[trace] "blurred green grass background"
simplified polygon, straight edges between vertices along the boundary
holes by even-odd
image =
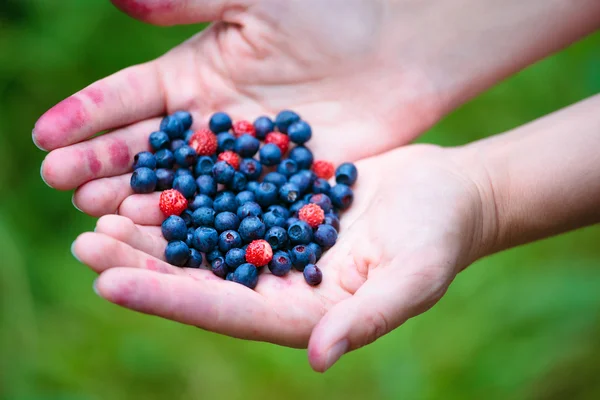
[[[71,193],[54,191],[43,184],[38,173],[44,154],[32,145],[30,133],[37,117],[58,101],[94,81],[127,66],[152,59],[196,32],[198,27],[157,28],[134,21],[114,9],[107,0],[1,0],[0,11],[0,399],[172,399],[197,398],[250,399],[302,399],[312,397],[334,399],[600,399],[600,228],[592,227],[509,251],[480,261],[460,276],[438,306],[370,346],[351,354],[324,376],[311,372],[304,352],[261,343],[243,342],[119,308],[96,297],[91,288],[94,274],[71,257],[69,246],[80,231],[92,229],[95,221],[71,207]],[[600,91],[600,34],[595,35],[515,76],[453,113],[420,140],[446,145],[460,144],[509,129]]]

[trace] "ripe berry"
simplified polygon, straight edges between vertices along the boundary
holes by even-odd
[[[212,198],[204,194],[198,194],[189,205],[189,209],[193,211],[201,207],[205,207],[212,208],[213,206],[213,202]]]
[[[246,190],[250,191],[254,193],[255,193],[257,188],[258,188],[259,184],[257,181],[249,181],[246,186]]]
[[[276,186],[271,183],[265,182],[259,184],[259,185],[255,192],[256,202],[263,207],[266,207],[273,204],[277,203],[278,195],[278,190]]]
[[[194,149],[197,155],[206,156],[210,156],[216,153],[218,144],[217,143],[217,139],[215,135],[207,129],[200,129],[194,133],[191,137],[189,141],[189,146]]]
[[[154,191],[156,187],[157,183],[157,178],[155,172],[151,169],[144,167],[142,167],[135,170],[132,175],[130,179],[130,185],[135,193],[150,193]]]
[[[138,153],[134,156],[134,160],[133,167],[134,170],[141,167],[145,167],[151,169],[156,169],[156,160],[155,155],[147,151]]]
[[[221,278],[225,279],[226,276],[228,272],[228,269],[224,258],[222,257],[218,257],[214,259],[213,259],[211,263],[211,271],[217,276]]]
[[[194,131],[190,129],[188,129],[184,134],[184,139],[185,143],[189,144],[189,142],[194,133]]]
[[[327,180],[331,178],[334,174],[335,170],[333,163],[323,160],[318,160],[313,163],[312,169],[317,176],[318,177]]]
[[[205,253],[212,251],[216,246],[218,242],[219,238],[217,231],[215,229],[208,227],[200,227],[195,230],[194,235],[192,242],[193,247],[199,251]]]
[[[170,150],[166,149],[161,149],[155,153],[156,163],[157,167],[160,168],[172,169],[175,163],[175,158],[173,154]]]
[[[295,202],[299,198],[300,194],[300,190],[298,186],[294,183],[286,183],[280,187],[279,192],[279,196],[280,200],[286,203],[290,204]]]
[[[329,194],[331,187],[327,180],[326,180],[322,178],[317,178],[314,182],[312,186],[312,189],[313,193],[317,194],[321,193],[323,194],[330,195]]]
[[[314,264],[310,264],[305,267],[305,268],[303,272],[303,275],[307,283],[312,286],[316,286],[320,284],[322,281],[322,273],[320,269],[315,265]]]
[[[312,241],[313,237],[313,232],[311,226],[307,223],[303,221],[299,220],[289,226],[288,231],[288,236],[292,244],[308,244]]]
[[[163,221],[161,227],[161,231],[164,238],[168,241],[183,241],[187,240],[187,235],[188,231],[187,226],[184,220],[180,216],[172,215]]]
[[[218,247],[221,252],[225,253],[234,248],[238,248],[242,246],[242,240],[240,234],[234,230],[226,230],[220,234],[218,241]]]
[[[269,143],[262,146],[259,151],[259,155],[260,161],[263,165],[268,166],[273,166],[277,164],[281,161],[282,152],[278,146],[272,143]]]
[[[237,230],[239,226],[240,221],[236,214],[227,210],[216,215],[214,220],[214,224],[215,228],[218,232],[222,232],[228,230]]]
[[[323,222],[324,218],[324,211],[320,206],[316,204],[311,203],[304,206],[299,210],[298,217],[299,219],[308,223],[312,228],[316,228]]]
[[[290,271],[291,267],[291,261],[289,255],[285,252],[281,251],[277,251],[273,256],[272,260],[269,265],[269,269],[273,275],[281,277],[286,275]]]
[[[311,151],[307,148],[303,146],[296,146],[289,153],[288,157],[293,160],[297,163],[299,169],[309,169],[313,162],[313,155]]]
[[[300,120],[300,116],[296,113],[290,110],[283,110],[278,113],[275,119],[275,124],[278,130],[283,133],[287,133],[288,128],[291,124]]]
[[[225,132],[232,128],[232,121],[228,114],[221,112],[217,112],[210,117],[209,123],[209,127],[212,132],[217,133]]]
[[[325,194],[315,194],[309,197],[309,203],[313,203],[318,205],[325,213],[328,213],[332,208],[332,203],[330,197]]]
[[[219,153],[225,151],[234,149],[236,139],[233,135],[228,132],[222,132],[217,135],[217,140],[218,146],[217,150]]]
[[[184,130],[188,130],[191,126],[193,122],[192,116],[189,112],[180,110],[180,111],[173,112],[172,117],[178,119],[182,125]]]
[[[336,182],[339,184],[344,184],[348,186],[352,186],[356,182],[358,174],[357,168],[354,164],[350,163],[342,163],[337,169],[335,174],[336,176]]]
[[[298,168],[297,164],[294,160],[288,159],[286,159],[281,161],[281,162],[277,167],[277,172],[281,173],[287,177],[289,177],[298,172]]]
[[[186,198],[178,191],[174,189],[169,189],[161,193],[159,203],[159,207],[163,214],[167,216],[174,215],[179,215],[187,208],[188,202]]]
[[[299,195],[300,194],[303,193],[307,190],[308,190],[311,184],[310,179],[305,174],[301,174],[302,170],[289,178],[289,183],[292,183],[296,185],[300,191]]]
[[[248,216],[241,221],[239,228],[239,232],[244,242],[250,242],[254,240],[261,239],[264,237],[266,229],[264,224],[258,217],[252,216]]]
[[[285,184],[287,180],[286,176],[277,172],[271,172],[267,174],[263,177],[263,182],[268,182],[273,184],[278,188]]]
[[[247,190],[244,190],[239,192],[236,196],[236,200],[238,207],[248,202],[254,202],[255,200],[255,193]]]
[[[283,249],[286,244],[287,244],[288,240],[287,230],[280,226],[274,226],[269,229],[265,235],[265,239],[270,245],[273,250]]]
[[[239,207],[238,207],[237,211],[237,215],[240,220],[242,220],[249,216],[260,217],[262,216],[262,210],[259,204],[251,201],[245,203]]]
[[[177,190],[181,193],[187,198],[192,198],[196,192],[197,186],[193,176],[189,175],[182,175],[175,178],[173,184],[173,189]]]
[[[330,248],[336,243],[338,235],[336,230],[330,225],[323,224],[318,226],[318,227],[314,234],[314,240],[317,244],[326,249]]]
[[[263,214],[263,223],[264,223],[267,230],[271,228],[276,226],[283,227],[285,224],[286,218],[282,217],[283,216],[278,215],[271,211],[269,211]]]
[[[289,147],[290,138],[285,134],[278,132],[272,132],[267,134],[265,139],[265,143],[271,143],[277,145],[281,151],[282,155],[286,153]]]
[[[228,163],[230,165],[236,170],[238,170],[240,165],[240,156],[234,152],[232,151],[223,151],[225,152],[220,153],[217,158],[218,161],[224,161]]]
[[[288,127],[288,131],[289,139],[293,142],[297,144],[301,145],[305,143],[311,139],[312,135],[312,130],[309,124],[304,121],[298,121],[293,123]]]
[[[175,179],[181,176],[188,176],[193,177],[193,175],[189,169],[187,168],[178,168],[174,173],[174,177]]]
[[[307,246],[315,255],[316,262],[317,260],[318,262],[322,255],[322,248],[317,243],[313,242],[312,242],[307,245]]]
[[[155,151],[168,148],[170,143],[170,139],[168,135],[164,132],[160,131],[152,132],[149,137],[149,141],[151,148]]]
[[[301,208],[307,204],[308,204],[306,201],[302,200],[298,200],[289,207],[289,211],[295,216],[297,216],[298,213]]]
[[[232,248],[226,253],[225,260],[227,264],[230,271],[234,271],[237,267],[244,263],[245,263],[245,250],[241,248]]]
[[[286,220],[285,227],[287,229],[289,229],[290,226],[296,222],[300,220],[299,219],[295,217],[291,217]]]
[[[309,264],[316,262],[316,256],[311,250],[308,246],[301,244],[293,247],[290,253],[290,257],[293,267],[301,272]]]
[[[170,149],[172,152],[176,152],[175,151],[183,146],[187,146],[187,142],[182,139],[176,139],[171,142]]]
[[[189,247],[182,241],[173,241],[167,244],[165,251],[165,258],[167,262],[173,265],[178,266],[184,266],[188,260],[190,253]]]
[[[335,228],[338,232],[340,227],[340,222],[338,217],[335,214],[331,213],[326,213],[325,215],[324,224],[330,225]]]
[[[157,179],[156,190],[161,191],[172,188],[173,181],[174,179],[174,175],[173,171],[169,169],[159,168],[155,172]]]
[[[248,121],[244,120],[240,120],[233,123],[232,128],[233,132],[236,137],[239,137],[244,134],[247,134],[254,137],[256,136],[254,125]]]
[[[233,273],[231,280],[234,282],[239,283],[251,289],[255,288],[258,282],[258,272],[256,267],[252,264],[248,263],[244,263],[237,268]]]
[[[245,174],[248,180],[255,180],[259,178],[262,172],[262,166],[259,162],[254,159],[250,158],[244,158],[240,164],[240,172]]]
[[[258,267],[265,266],[272,260],[273,254],[272,248],[268,242],[262,239],[252,241],[248,246],[246,250],[246,261]]]
[[[256,132],[256,137],[261,140],[264,140],[267,134],[271,132],[275,129],[275,125],[269,117],[265,116],[260,116],[255,120],[253,124]]]
[[[186,264],[185,263],[185,267],[190,268],[199,268],[202,264],[203,260],[202,253],[193,248],[189,248],[190,252],[188,260]]]
[[[243,173],[236,171],[231,181],[227,184],[227,188],[237,193],[238,192],[243,191],[246,187],[248,181],[246,177]]]
[[[334,206],[342,210],[345,210],[350,207],[353,202],[354,195],[352,190],[346,185],[342,184],[338,184],[331,188],[330,197],[332,202]]]
[[[212,208],[206,207],[199,207],[194,211],[192,215],[193,223],[197,226],[213,227],[214,225],[216,213]]]
[[[268,212],[272,212],[278,216],[285,217],[283,218],[287,218],[291,215],[290,214],[289,210],[283,206],[275,204],[268,207]]]
[[[185,130],[181,120],[171,115],[168,115],[163,118],[160,124],[160,130],[166,133],[169,137],[171,139],[183,138]]]
[[[259,149],[260,145],[260,141],[256,138],[248,134],[244,134],[237,138],[235,142],[234,149],[236,153],[243,157],[251,157],[255,155]]]
[[[223,254],[218,249],[214,249],[214,250],[206,254],[206,256],[207,262],[212,263],[213,260],[219,257],[223,257]]]
[[[218,193],[213,203],[213,206],[216,212],[219,213],[226,211],[235,212],[237,211],[237,205],[236,198],[234,193],[229,191],[223,191]]]
[[[218,161],[213,167],[213,174],[215,179],[217,183],[225,184],[229,183],[233,178],[235,171],[234,167],[225,161]],[[224,154],[226,153],[221,153]]]
[[[212,175],[201,175],[196,179],[196,183],[199,194],[203,194],[207,196],[211,197],[215,195],[217,191],[217,183],[215,179]]]
[[[212,173],[212,169],[214,165],[214,163],[213,159],[209,156],[199,156],[198,159],[194,169],[196,176],[203,175],[209,175]]]

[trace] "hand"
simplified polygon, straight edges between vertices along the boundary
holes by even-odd
[[[165,244],[158,227],[135,225],[148,222],[142,214],[134,215],[134,222],[121,216],[106,216],[99,220],[95,233],[84,233],[74,242],[73,251],[77,258],[101,274],[96,282],[96,290],[104,298],[119,305],[239,338],[264,341],[295,347],[308,347],[309,361],[316,371],[326,371],[343,353],[366,345],[431,307],[442,296],[457,273],[485,252],[484,244],[493,228],[494,215],[484,206],[487,190],[475,177],[476,164],[465,166],[459,150],[443,149],[431,146],[413,145],[358,163],[360,177],[355,188],[355,203],[341,219],[339,242],[318,263],[324,274],[323,282],[313,289],[304,282],[302,274],[293,271],[282,279],[264,270],[255,291],[238,284],[222,280],[207,270],[177,268],[162,261]]]

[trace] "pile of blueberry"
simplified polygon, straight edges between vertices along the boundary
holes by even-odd
[[[336,168],[329,161],[314,161],[312,152],[304,145],[312,136],[311,126],[295,112],[284,109],[273,119],[263,115],[251,123],[244,120],[233,122],[227,114],[220,112],[211,115],[208,129],[191,130],[192,116],[189,112],[179,111],[162,118],[159,131],[151,133],[149,140],[152,151],[139,152],[134,159],[131,187],[135,193],[161,192],[159,206],[166,218],[162,225],[162,234],[168,242],[164,257],[173,266],[201,268],[204,257],[215,275],[253,288],[257,285],[259,270],[267,265],[273,275],[284,276],[293,268],[302,272],[307,283],[314,286],[322,281],[322,272],[315,264],[324,252],[336,243],[339,227],[339,213],[351,206],[353,199],[352,185],[357,181],[357,169],[352,163],[343,163]],[[335,175],[336,184],[332,186],[327,181]]]

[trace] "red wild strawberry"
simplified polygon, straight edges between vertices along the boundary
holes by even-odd
[[[268,264],[272,260],[273,254],[272,248],[269,243],[265,240],[253,240],[248,246],[246,250],[246,261],[258,267],[264,266]]]
[[[218,145],[216,136],[208,129],[204,128],[197,131],[192,135],[189,141],[189,145],[195,150],[198,155],[205,156],[209,156],[215,154],[217,149],[217,145]]]
[[[271,132],[266,135],[265,139],[265,143],[272,143],[276,145],[281,149],[282,155],[286,153],[288,149],[290,141],[289,137],[285,134],[278,132]]]
[[[322,224],[324,220],[325,215],[323,210],[320,206],[316,204],[311,203],[302,207],[299,211],[299,219],[308,223],[311,227],[315,228]]]
[[[235,170],[239,169],[240,162],[240,158],[238,154],[232,151],[225,151],[221,153],[220,153],[217,158],[218,161],[224,161],[231,165]]]
[[[313,163],[312,169],[318,178],[326,179],[327,180],[331,178],[334,174],[335,169],[333,164],[331,162],[323,160],[318,160]]]
[[[170,190],[163,191],[160,196],[159,205],[160,210],[167,216],[175,215],[179,215],[188,207],[188,202],[186,198],[178,191],[174,189],[168,189]]]
[[[256,134],[255,129],[252,123],[248,121],[244,120],[239,120],[241,121],[237,121],[232,124],[232,129],[235,136],[238,137],[244,134],[248,134],[252,136],[256,137]]]

